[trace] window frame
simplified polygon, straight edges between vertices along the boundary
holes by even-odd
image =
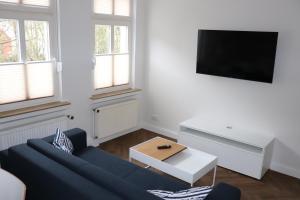
[[[58,21],[56,12],[57,2],[56,0],[51,0],[49,7],[34,6],[28,5],[10,3],[0,2],[0,18],[5,19],[10,19],[17,20],[19,25],[19,62],[9,63],[1,63],[0,66],[18,64],[23,65],[35,63],[53,63],[53,83],[54,95],[50,96],[31,99],[27,99],[19,101],[0,104],[0,111],[15,109],[31,106],[39,104],[47,103],[55,101],[59,99],[61,95],[60,88],[60,77],[59,73],[57,69],[57,59],[59,58],[58,29]],[[26,61],[25,29],[24,25],[26,21],[47,21],[49,25],[49,37],[50,59],[46,61]]]
[[[101,93],[105,93],[132,88],[133,84],[133,68],[134,60],[133,62],[134,57],[133,38],[134,34],[133,23],[133,14],[134,2],[133,0],[129,0],[130,4],[130,9],[129,16],[124,16],[114,15],[114,2],[113,5],[113,10],[112,14],[103,14],[95,13],[94,10],[94,0],[92,0],[92,8],[91,12],[93,13],[92,16],[92,43],[93,51],[92,49],[93,55],[93,63],[94,63],[92,75],[92,79],[93,95]],[[114,36],[114,32],[113,30],[115,26],[127,26],[128,28],[128,45],[129,65],[129,83],[127,84],[113,86],[102,88],[96,88],[95,85],[95,68],[96,64],[95,43],[96,45],[95,36],[95,29],[96,25],[107,25],[111,26],[112,31],[111,35]],[[114,41],[114,37],[111,37],[111,45],[112,49],[111,55],[118,55],[118,53],[114,53],[113,51]]]

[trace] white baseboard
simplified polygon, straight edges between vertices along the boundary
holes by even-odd
[[[272,162],[271,165],[270,169],[277,172],[290,176],[300,179],[300,169],[295,169],[282,164]],[[160,127],[147,123],[144,122],[142,125],[143,128],[150,131],[166,136],[172,138],[177,139],[178,133],[174,131],[170,130]]]
[[[276,163],[272,162],[271,165],[271,170],[287,175],[300,179],[300,169],[291,168],[291,167],[278,163]]]
[[[173,131],[160,127],[147,123],[143,123],[142,125],[143,129],[144,129],[160,134],[165,136],[168,137],[172,138],[177,139],[178,133],[174,131]]]

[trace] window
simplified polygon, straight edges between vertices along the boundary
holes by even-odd
[[[38,99],[48,97],[52,97],[56,95],[55,88],[55,75],[54,70],[55,64],[52,59],[55,58],[54,48],[50,41],[54,40],[50,33],[53,31],[53,21],[50,14],[37,14],[39,13],[23,11],[28,5],[43,9],[43,12],[46,6],[50,10],[50,0],[0,0],[0,5],[4,2],[8,4],[13,9],[16,3],[23,8],[22,12],[20,9],[13,11],[13,18],[7,18],[12,15],[6,12],[0,13],[0,105],[3,104],[12,103],[21,101]],[[22,13],[26,12],[26,16]]]
[[[131,5],[131,0],[94,0],[95,24],[95,59],[94,82],[95,89],[99,89],[123,86],[129,87],[130,83],[131,60],[130,39],[131,29],[130,31],[131,23],[130,11]]]
[[[7,3],[18,4],[22,4],[30,6],[34,6],[49,7],[50,5],[50,0],[0,0],[1,3]]]

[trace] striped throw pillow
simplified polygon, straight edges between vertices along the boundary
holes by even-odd
[[[58,128],[56,131],[56,134],[53,141],[53,144],[55,148],[62,150],[67,153],[72,154],[74,149],[73,146],[73,145],[69,138]]]
[[[197,187],[185,190],[180,190],[182,191],[175,192],[160,190],[149,190],[147,191],[165,200],[204,200],[209,193],[211,192],[212,188],[213,187],[207,186],[203,187]]]

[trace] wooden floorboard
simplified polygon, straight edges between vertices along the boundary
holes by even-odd
[[[300,200],[300,180],[272,171],[268,171],[261,181],[240,174],[220,167],[218,167],[217,171],[217,175],[216,182],[224,182],[235,186],[241,189],[242,193],[242,200]],[[129,134],[107,142],[100,145],[100,149],[101,148],[123,159],[128,160],[129,148],[140,143],[148,140],[159,135],[155,133],[145,130],[140,130]],[[212,173],[205,176],[196,183],[195,186],[202,186],[211,184],[212,177]],[[143,166],[142,164],[138,163],[136,164]],[[161,172],[155,171],[159,173]]]

